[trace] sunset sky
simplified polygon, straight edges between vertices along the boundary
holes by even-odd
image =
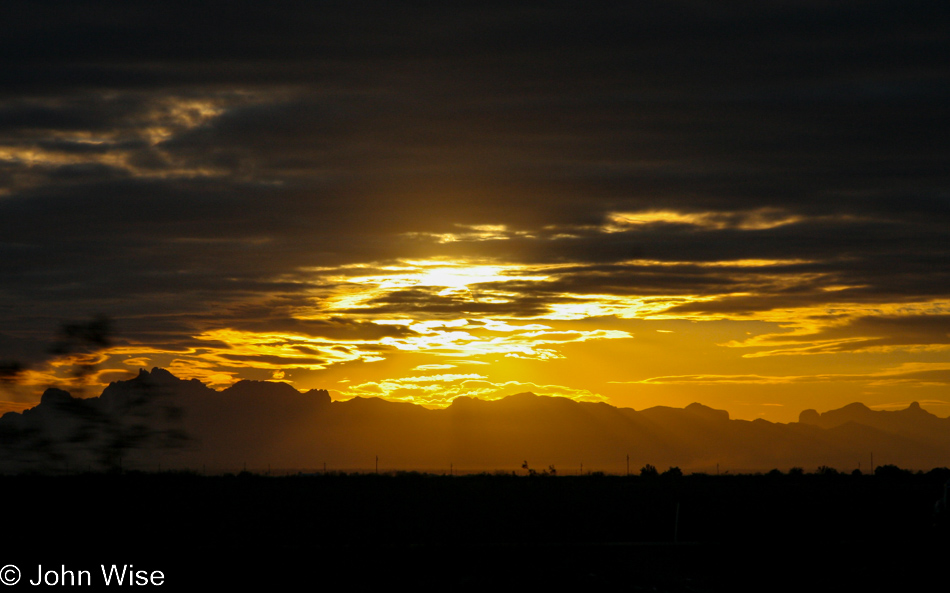
[[[289,381],[296,389],[326,388],[335,400],[367,395],[442,407],[461,394],[491,399],[526,391],[636,408],[700,402],[740,418],[790,422],[806,407],[824,411],[858,400],[878,409],[902,408],[914,400],[941,417],[950,415],[950,7],[946,1],[592,2],[135,2],[6,2],[0,10],[0,360],[27,365],[18,381],[0,384],[2,410],[32,406],[46,386],[67,385],[76,359],[48,353],[61,325],[108,316],[115,335],[110,347],[92,355],[101,385],[156,366],[221,389],[243,378]]]

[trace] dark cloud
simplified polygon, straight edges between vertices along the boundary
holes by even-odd
[[[292,366],[297,365],[320,365],[328,362],[324,359],[318,358],[292,357],[288,357],[272,355],[243,355],[221,354],[220,357],[229,360],[237,362],[253,362],[274,365]]]
[[[944,347],[950,344],[950,315],[942,314],[932,315],[900,315],[862,316],[837,325],[833,325],[811,334],[782,336],[778,339],[791,343],[833,342],[829,345],[818,346],[815,350],[823,352],[848,352],[878,349]]]
[[[437,316],[446,315],[453,317],[475,314],[528,316],[539,315],[547,312],[547,305],[564,300],[558,295],[535,296],[537,288],[533,286],[525,286],[523,295],[517,295],[506,302],[492,302],[479,299],[477,290],[453,292],[448,294],[440,294],[443,288],[418,288],[394,291],[370,300],[367,304],[370,309],[355,309],[347,312],[355,314],[364,313],[397,315],[428,314]]]
[[[523,264],[564,264],[548,283],[503,283],[511,302],[498,304],[417,287],[380,296],[371,303],[375,313],[538,315],[565,293],[625,295],[732,295],[672,310],[738,312],[846,300],[850,303],[944,298],[950,288],[947,230],[950,219],[950,134],[949,9],[945,2],[912,1],[747,3],[724,5],[670,0],[638,3],[492,2],[436,4],[375,2],[201,3],[6,3],[0,15],[0,309],[3,322],[41,329],[23,319],[77,318],[104,311],[134,330],[130,339],[181,343],[206,328],[281,329],[316,336],[369,339],[399,334],[393,327],[296,320],[293,307],[268,300],[278,294],[300,306],[320,304],[308,269],[432,256],[490,256]],[[603,231],[611,213],[662,210],[706,216],[707,226],[676,221]],[[458,233],[460,226],[489,224],[526,232],[504,241],[438,243],[410,233]],[[804,260],[766,268],[704,267],[699,263],[743,259]],[[753,216],[772,216],[776,226],[748,226]],[[633,258],[689,266],[629,265]],[[168,323],[167,330],[149,334],[150,323]]]
[[[299,319],[288,316],[282,317],[274,312],[280,310],[266,305],[243,308],[215,318],[215,322],[239,330],[257,332],[286,332],[295,335],[325,338],[333,340],[379,340],[385,337],[402,337],[412,333],[402,326],[384,325],[339,318],[321,319]],[[310,351],[305,347],[297,347],[303,352]],[[261,315],[256,315],[254,311],[259,311]]]

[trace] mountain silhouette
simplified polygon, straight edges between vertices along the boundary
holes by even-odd
[[[443,410],[373,398],[332,401],[327,390],[299,391],[282,382],[241,381],[219,392],[195,380],[182,380],[158,367],[126,381],[112,382],[97,398],[79,399],[60,389],[47,389],[37,407],[0,416],[0,468],[4,471],[55,471],[62,468],[99,468],[104,465],[153,470],[159,467],[214,471],[254,470],[369,471],[378,471],[523,471],[522,463],[539,471],[554,465],[560,474],[596,471],[616,473],[632,472],[649,463],[662,470],[673,465],[688,471],[766,471],[772,469],[835,467],[841,470],[869,469],[871,453],[877,465],[890,464],[919,470],[950,465],[950,419],[935,417],[915,403],[903,411],[876,411],[857,403],[819,414],[815,409],[802,411],[799,422],[786,424],[730,419],[728,412],[693,403],[683,409],[661,406],[639,410],[523,392],[493,401],[461,396]]]

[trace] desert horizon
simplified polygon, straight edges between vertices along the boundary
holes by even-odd
[[[801,589],[914,588],[908,575],[932,574],[946,552],[945,487],[950,460],[950,16],[947,0],[788,0],[783,2],[492,0],[66,1],[5,0],[0,8],[0,472],[10,539],[0,547],[0,584],[13,582],[15,572],[43,587],[119,565],[154,586],[179,586],[199,572],[202,588],[236,588],[260,558],[267,576],[291,589],[305,576],[351,589],[359,582],[432,588],[570,583],[574,588],[671,591],[768,590],[791,581]],[[670,542],[675,524],[693,537]]]
[[[445,408],[430,409],[416,404],[365,397],[333,402],[326,390],[314,389],[303,393],[280,381],[241,381],[226,389],[215,390],[194,379],[186,381],[156,367],[125,381],[112,382],[99,396],[82,399],[54,387],[46,391],[38,407],[0,417],[0,435],[5,445],[0,470],[54,472],[86,470],[187,470],[215,473],[246,471],[269,474],[344,472],[382,473],[407,472],[454,474],[511,472],[528,475],[638,474],[647,464],[662,472],[671,468],[688,473],[763,473],[772,470],[874,473],[875,468],[886,465],[919,471],[950,466],[950,418],[940,418],[915,403],[900,411],[873,410],[859,403],[828,411],[803,410],[797,423],[733,420],[727,412],[695,403],[683,408],[656,406],[637,411],[608,404],[521,393],[490,401],[461,395]]]

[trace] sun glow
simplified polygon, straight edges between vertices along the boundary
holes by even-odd
[[[637,391],[663,389],[676,398],[678,386],[780,386],[803,382],[877,388],[885,382],[910,381],[913,386],[938,384],[931,377],[944,369],[931,368],[920,378],[863,375],[853,381],[841,381],[849,372],[816,373],[813,379],[790,379],[769,366],[774,357],[831,356],[840,353],[940,353],[950,348],[945,339],[915,326],[890,341],[881,339],[885,326],[868,324],[861,319],[946,316],[949,302],[854,303],[855,288],[825,275],[820,262],[798,259],[750,258],[701,262],[631,259],[609,264],[609,273],[647,279],[672,277],[673,282],[635,292],[613,291],[604,268],[572,263],[528,265],[484,258],[403,259],[300,270],[277,279],[304,288],[281,313],[284,332],[249,329],[252,325],[203,329],[177,350],[165,351],[134,344],[115,345],[97,359],[106,370],[89,380],[106,383],[127,368],[157,364],[186,379],[196,378],[220,389],[248,377],[289,382],[300,388],[336,386],[333,397],[375,396],[433,407],[445,406],[458,396],[495,398],[525,390],[593,401],[606,397],[627,405],[637,405]],[[685,373],[656,351],[671,347],[695,357],[697,372]],[[67,375],[78,362],[63,359],[41,376],[32,370],[26,377],[33,385]],[[710,290],[696,294],[679,291],[679,277],[711,278]],[[811,300],[815,294],[833,295],[837,300],[819,304]],[[755,331],[732,332],[722,329],[740,323]]]
[[[345,277],[346,281],[358,284],[373,285],[383,289],[389,289],[407,287],[441,287],[452,289],[466,288],[474,284],[511,282],[516,281],[543,281],[549,278],[545,275],[525,275],[517,273],[525,267],[511,264],[495,264],[475,262],[463,260],[432,259],[434,260],[401,260],[400,265],[388,266],[379,269],[385,273],[371,275]]]
[[[452,260],[445,257],[425,260],[399,260],[396,264],[376,266],[365,266],[335,270],[344,273],[330,274],[323,277],[323,281],[334,286],[334,294],[327,299],[327,309],[331,311],[346,311],[354,309],[372,310],[374,301],[396,291],[420,290],[437,297],[451,297],[465,301],[484,303],[507,303],[513,294],[501,288],[507,283],[527,283],[544,282],[550,279],[549,275],[534,273],[523,273],[529,268],[515,264],[504,264],[475,260]]]

